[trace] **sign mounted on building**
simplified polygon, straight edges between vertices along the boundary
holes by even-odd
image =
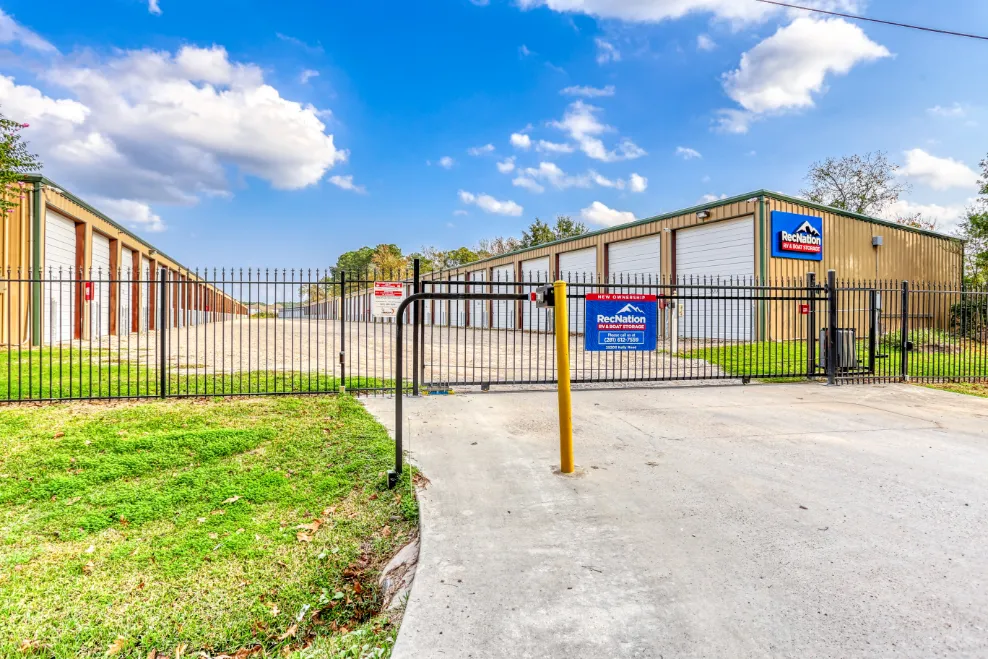
[[[772,256],[778,258],[785,258],[818,261],[822,261],[824,241],[823,228],[823,220],[819,217],[776,211],[772,211]]]
[[[376,318],[395,318],[398,308],[404,299],[404,284],[401,282],[389,282],[375,281],[372,301],[372,315]]]
[[[651,351],[656,349],[657,337],[657,297],[653,295],[604,293],[586,293],[585,335],[585,351]]]

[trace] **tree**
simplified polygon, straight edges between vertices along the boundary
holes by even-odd
[[[885,153],[879,152],[833,158],[813,163],[806,177],[809,187],[800,192],[803,196],[813,202],[864,215],[877,215],[897,201],[902,194],[908,191],[909,186],[897,179],[898,165],[889,161]]]
[[[407,266],[407,262],[399,247],[393,244],[379,244],[375,249],[371,259],[371,263],[377,272],[387,277],[402,277]]]
[[[369,269],[373,257],[375,253],[375,249],[367,246],[354,250],[341,254],[338,258],[335,269],[337,276],[339,272],[344,271],[348,274],[355,273],[363,273]]]
[[[936,231],[938,227],[938,221],[935,219],[929,219],[923,216],[923,213],[917,213],[907,216],[897,217],[894,221],[900,225],[932,231]]]
[[[556,218],[555,226],[550,226],[538,218],[523,233],[518,247],[528,248],[566,238],[578,236],[587,232],[587,228],[582,222],[574,221],[568,216],[561,215]]]
[[[24,174],[41,171],[42,166],[36,155],[29,152],[26,143],[22,140],[21,131],[29,126],[7,118],[0,113],[0,212],[6,213],[11,211],[24,196],[22,191],[23,183],[20,179]]]
[[[967,211],[959,231],[959,236],[966,241],[965,248],[965,273],[966,283],[973,287],[981,287],[988,286],[988,156],[980,164],[982,171],[982,175],[979,181],[979,197]]]
[[[490,239],[483,239],[478,242],[478,251],[486,253],[489,256],[498,256],[518,250],[521,246],[521,242],[516,238],[498,236]]]

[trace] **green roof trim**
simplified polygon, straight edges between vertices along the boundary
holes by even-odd
[[[855,213],[793,197],[779,193],[763,189],[752,192],[697,205],[691,207],[589,232],[583,234],[512,251],[447,269],[447,271],[458,270],[468,267],[523,254],[534,250],[572,242],[586,238],[606,234],[649,223],[668,219],[745,201],[758,202],[762,197],[801,205],[816,210],[868,222],[873,224],[916,233],[945,240],[963,242],[960,238],[910,226],[902,225],[890,221]]]
[[[68,191],[58,184],[40,174],[30,174],[21,176],[21,180],[58,189],[62,195],[98,217],[136,241],[165,258],[171,261],[179,268],[188,273],[194,272],[190,269],[145,240],[124,227],[85,201]]]

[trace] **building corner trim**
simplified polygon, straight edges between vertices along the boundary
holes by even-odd
[[[42,195],[42,184],[41,180],[34,180],[34,186],[32,204],[32,295],[30,316],[31,320],[31,345],[37,347],[41,345],[42,325],[42,286],[41,282],[42,274],[41,257],[42,252],[41,239],[41,227],[42,215],[41,208],[44,202]]]

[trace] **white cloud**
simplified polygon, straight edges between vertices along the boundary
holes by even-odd
[[[468,211],[462,209],[458,209],[453,211],[453,215],[456,216],[467,216],[469,215]]]
[[[94,196],[89,199],[95,207],[113,219],[135,230],[147,232],[161,232],[165,230],[166,226],[162,221],[159,215],[153,213],[149,205],[145,203],[128,199],[118,199]]]
[[[736,23],[759,20],[776,10],[770,6],[755,2],[748,2],[744,0],[518,0],[518,4],[521,8],[526,9],[543,6],[558,12],[579,13],[601,18],[638,22],[656,22],[672,19],[677,19],[692,13],[709,13],[720,19],[731,21]]]
[[[709,35],[705,34],[700,34],[697,38],[697,49],[699,50],[708,52],[716,49],[717,45]]]
[[[697,150],[687,147],[679,146],[676,150],[676,155],[681,156],[685,160],[698,159],[703,157]]]
[[[494,144],[487,144],[482,146],[476,147],[472,147],[467,149],[467,153],[472,156],[479,156],[491,153],[495,150]]]
[[[561,190],[567,189],[573,187],[590,187],[591,175],[577,176],[572,176],[568,175],[558,166],[554,163],[548,162],[541,162],[537,168],[530,167],[519,171],[520,175],[536,180],[546,181],[555,188]]]
[[[928,109],[927,112],[931,115],[948,118],[962,118],[966,116],[967,112],[966,108],[955,102],[952,106],[946,107],[938,105]]]
[[[532,51],[524,44],[519,47],[519,53],[521,57],[526,57],[532,54]]]
[[[333,175],[329,180],[332,184],[345,190],[356,192],[360,194],[366,193],[366,188],[363,186],[354,184],[352,175],[347,175],[343,176],[339,175]]]
[[[530,191],[537,194],[544,192],[545,188],[536,181],[525,176],[518,176],[511,181],[513,185]]]
[[[600,64],[605,64],[609,62],[617,62],[621,60],[621,54],[614,45],[607,41],[598,37],[595,40],[597,51],[596,61]]]
[[[718,120],[722,130],[739,133],[745,132],[752,121],[760,115],[814,106],[814,95],[823,94],[827,75],[846,75],[856,64],[892,56],[886,48],[870,40],[859,27],[841,19],[798,18],[742,55],[739,68],[724,75],[723,83],[725,92],[744,109],[722,111]]]
[[[543,153],[550,153],[567,154],[572,153],[575,149],[572,145],[564,143],[556,143],[540,139],[536,146],[536,151]]]
[[[569,105],[561,121],[551,121],[550,125],[567,133],[579,146],[582,151],[591,158],[605,162],[612,162],[637,158],[647,154],[630,139],[623,139],[614,151],[608,151],[598,136],[615,129],[602,123],[596,117],[599,108],[577,100]]]
[[[630,191],[634,193],[642,193],[647,189],[648,179],[636,173],[632,173],[630,177],[629,184]]]
[[[61,89],[63,98],[43,95],[36,87],[15,84],[13,77],[0,77],[0,101],[5,113],[38,129],[27,134],[51,175],[82,194],[142,203],[196,203],[201,195],[230,195],[229,170],[260,178],[281,189],[299,189],[318,183],[332,166],[347,159],[348,152],[337,148],[323,120],[330,112],[283,98],[278,90],[265,82],[262,69],[254,64],[231,61],[223,47],[200,48],[186,45],[174,53],[148,50],[115,52],[107,58],[55,59],[42,74],[49,89]]]
[[[921,149],[916,148],[905,152],[906,164],[898,171],[899,175],[911,179],[936,190],[946,190],[952,188],[969,189],[973,190],[978,188],[979,174],[962,162],[949,158],[942,158],[934,156]]]
[[[515,147],[524,150],[530,149],[532,143],[529,135],[522,133],[513,133],[510,137],[510,143]]]
[[[895,221],[921,214],[924,219],[936,221],[937,225],[937,231],[946,232],[956,229],[965,217],[968,207],[976,200],[972,198],[965,202],[946,205],[916,203],[904,200],[900,200],[887,207],[882,213],[882,217],[891,221]]]
[[[437,164],[441,167],[445,169],[450,169],[454,166],[455,162],[453,158],[449,156],[444,156],[439,159]]]
[[[148,9],[151,14],[157,15],[161,15],[162,11],[159,5],[159,0],[148,0]]]
[[[635,215],[631,212],[622,212],[610,208],[598,201],[594,201],[590,206],[581,210],[581,218],[586,221],[598,225],[608,227],[630,222],[635,221]]]
[[[515,168],[515,157],[513,156],[501,161],[497,162],[497,168],[500,173],[505,174],[512,172]]]
[[[559,94],[570,96],[579,96],[588,98],[599,97],[611,97],[615,95],[615,87],[612,85],[608,85],[602,88],[598,88],[590,86],[570,86],[561,90]]]
[[[56,48],[50,43],[31,30],[19,24],[9,15],[4,12],[0,8],[0,43],[14,43],[22,45],[29,49],[41,52],[56,52]]]
[[[307,84],[311,78],[319,76],[321,74],[317,71],[312,69],[306,69],[301,72],[300,76],[300,80],[301,84]]]
[[[711,203],[728,198],[726,194],[717,195],[708,193],[702,196],[699,201],[701,203]]]
[[[466,204],[473,204],[488,213],[519,217],[523,212],[523,207],[512,201],[500,201],[487,194],[482,194],[476,195],[472,193],[460,190],[458,194],[461,201]]]
[[[590,170],[589,174],[590,180],[602,187],[613,188],[623,190],[626,185],[625,181],[621,179],[613,180],[606,178],[594,170]]]

